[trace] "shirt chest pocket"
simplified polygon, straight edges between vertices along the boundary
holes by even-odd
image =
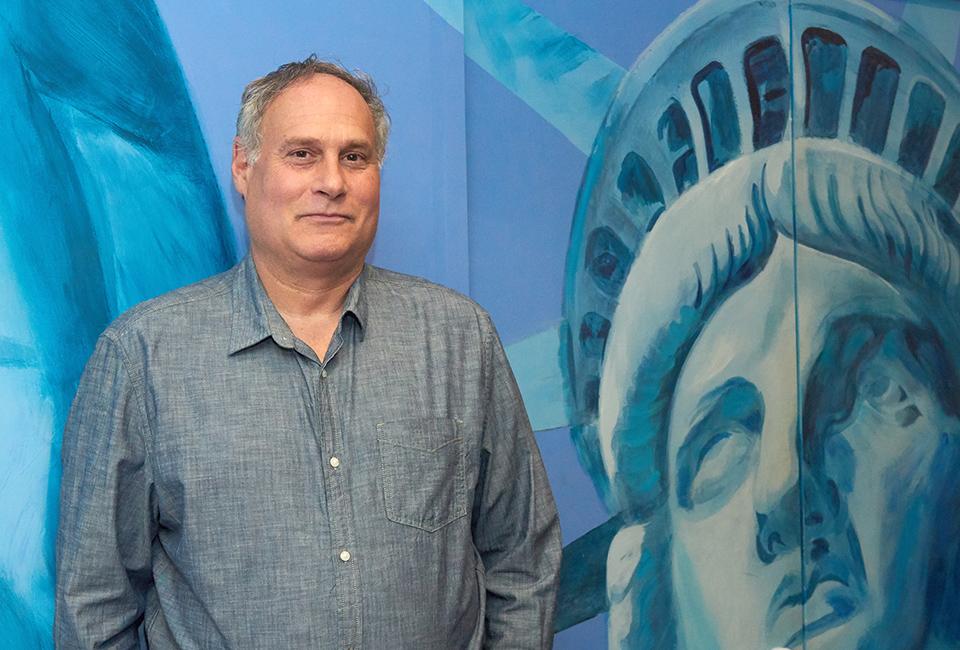
[[[464,443],[460,428],[462,424],[457,420],[445,418],[411,418],[376,424],[381,465],[383,493],[387,518],[395,522],[433,532],[467,514]]]

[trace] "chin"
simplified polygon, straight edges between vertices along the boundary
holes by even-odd
[[[308,262],[320,264],[326,264],[340,262],[351,259],[351,252],[347,249],[315,248],[299,251],[298,256]]]

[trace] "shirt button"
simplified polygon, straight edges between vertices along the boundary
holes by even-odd
[[[351,555],[348,550],[344,550],[340,552],[339,557],[343,562],[347,562],[351,559]]]
[[[322,372],[320,373],[322,378],[326,378],[328,374],[326,370],[325,369],[320,371]]]
[[[331,467],[336,468],[340,466],[340,459],[334,456],[329,459],[329,463]]]

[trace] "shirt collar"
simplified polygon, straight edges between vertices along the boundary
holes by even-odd
[[[252,257],[248,254],[234,270],[232,297],[233,313],[228,354],[232,354],[256,344],[269,337],[273,338],[277,344],[287,348],[293,347],[293,336],[289,328],[266,293],[258,275]],[[362,341],[364,325],[367,317],[367,303],[364,289],[370,273],[370,266],[365,264],[360,275],[349,289],[341,315],[341,323],[345,314],[351,314],[359,326],[359,334]]]

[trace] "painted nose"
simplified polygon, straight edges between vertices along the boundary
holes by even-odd
[[[801,464],[798,444],[796,409],[792,407],[795,402],[787,397],[785,407],[772,412],[764,424],[761,440],[760,455],[753,489],[754,506],[757,525],[756,538],[756,553],[762,562],[769,563],[778,557],[797,548],[801,540]]]

